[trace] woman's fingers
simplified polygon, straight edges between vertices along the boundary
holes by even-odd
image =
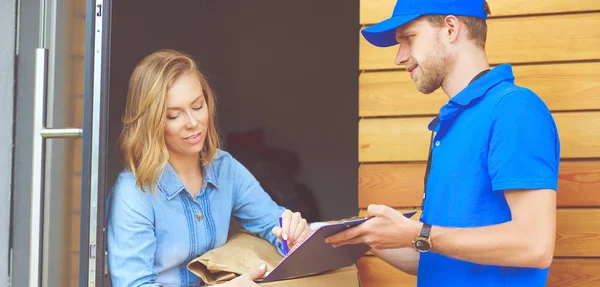
[[[293,215],[291,211],[287,209],[282,213],[281,218],[281,229],[280,238],[284,239],[285,240],[289,240],[290,228],[290,224],[292,220]]]
[[[296,228],[296,230],[294,234],[294,244],[297,242],[302,241],[305,237],[310,231],[309,225],[308,224],[306,220],[302,218],[298,224]]]
[[[287,235],[288,237],[288,242],[290,246],[294,246],[293,245],[297,238],[296,233],[297,235],[297,230],[298,230],[303,219],[302,218],[300,213],[298,212],[294,212],[291,217],[291,219]]]

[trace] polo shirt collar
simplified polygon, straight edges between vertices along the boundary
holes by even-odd
[[[440,125],[439,124],[445,120],[453,118],[456,114],[476,100],[484,96],[487,92],[487,91],[501,82],[506,81],[514,82],[514,77],[511,65],[507,64],[503,64],[492,69],[488,72],[468,85],[454,97],[450,99],[448,103],[441,108],[438,116],[431,121],[428,126],[428,130],[439,132]]]
[[[512,67],[508,64],[503,64],[492,69],[484,75],[467,86],[449,101],[462,106],[467,106],[475,100],[485,95],[488,90],[499,83],[505,81],[509,81],[514,82],[514,76],[512,71]]]

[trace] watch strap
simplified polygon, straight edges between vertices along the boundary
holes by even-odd
[[[423,224],[421,231],[419,235],[419,237],[427,238],[428,239],[430,238],[431,228],[432,226],[430,224],[424,223]]]

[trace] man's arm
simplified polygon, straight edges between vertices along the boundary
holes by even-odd
[[[556,228],[556,191],[547,189],[537,190],[517,190],[505,192],[507,202],[511,208],[512,220],[502,224],[476,228],[453,228],[433,227],[431,238],[434,252],[440,253],[455,258],[480,264],[540,268],[549,267],[552,261],[554,248]]]
[[[556,217],[556,192],[548,189],[518,190],[505,192],[507,201],[511,210],[512,220],[506,223],[490,226],[471,228],[448,228],[436,226],[432,227],[432,237],[433,252],[439,253],[455,258],[480,264],[491,265],[543,268],[548,267],[552,261],[555,239]],[[419,234],[422,224],[404,217],[401,213],[389,207],[380,205],[371,205],[368,212],[376,217],[360,225],[327,238],[327,242],[333,243],[337,246],[348,244],[365,243],[374,248],[381,249],[411,247],[413,239]]]
[[[398,269],[406,273],[413,275],[417,275],[418,267],[419,263],[420,255],[414,248],[410,247],[403,247],[405,248],[389,249],[382,250],[376,249],[371,250],[374,255]]]

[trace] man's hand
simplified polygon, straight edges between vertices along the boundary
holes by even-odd
[[[259,267],[260,268],[244,274],[234,279],[229,282],[219,285],[225,287],[255,287],[260,286],[253,281],[260,279],[265,274],[266,270],[266,266],[267,265],[263,264]]]
[[[422,224],[407,218],[401,213],[385,205],[375,205],[371,204],[368,208],[369,215],[374,217],[359,225],[326,238],[326,243],[332,243],[334,247],[350,244],[355,244],[364,243],[375,249],[383,249],[407,247],[411,246],[412,241],[416,238],[420,231]]]

